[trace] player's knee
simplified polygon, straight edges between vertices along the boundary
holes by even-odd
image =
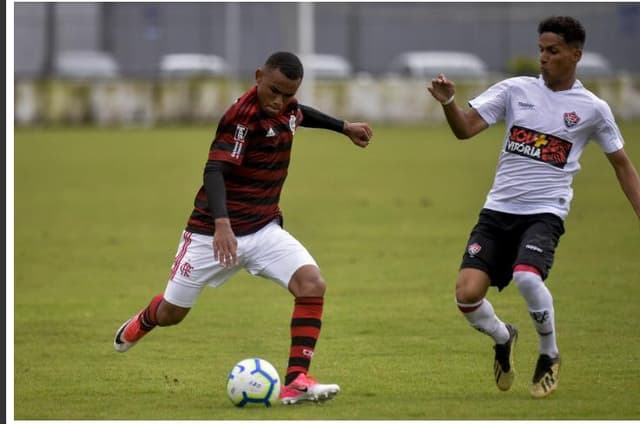
[[[307,266],[309,267],[303,267],[295,273],[289,285],[289,289],[294,296],[299,297],[317,297],[324,296],[326,289],[326,284],[317,267]]]
[[[455,293],[456,304],[474,304],[482,300],[485,295],[485,291],[473,284],[469,281],[462,279],[460,279],[456,282]]]

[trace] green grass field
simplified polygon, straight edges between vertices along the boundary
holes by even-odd
[[[471,142],[457,143],[446,127],[375,127],[374,144],[362,151],[335,133],[304,129],[297,134],[290,174],[281,199],[286,228],[307,246],[320,265],[328,285],[322,334],[310,372],[321,381],[340,383],[343,392],[332,403],[235,409],[225,395],[226,374],[239,359],[261,355],[283,372],[286,367],[292,297],[272,282],[241,273],[220,289],[206,289],[189,316],[179,326],[157,329],[125,355],[114,352],[111,341],[116,328],[163,289],[197,189],[214,127],[141,129],[19,129],[15,131],[14,280],[14,416],[16,420],[543,420],[640,419],[640,329],[638,321],[640,290],[640,226],[602,152],[592,144],[582,158],[583,171],[575,178],[575,199],[548,283],[555,298],[559,345],[564,358],[559,389],[548,399],[532,400],[527,390],[537,355],[537,338],[523,302],[514,286],[488,295],[501,318],[521,328],[516,353],[516,381],[510,392],[499,392],[493,382],[491,340],[471,329],[454,305],[454,281],[466,239],[491,184],[503,128],[490,128]],[[632,161],[640,168],[640,123],[621,125]]]

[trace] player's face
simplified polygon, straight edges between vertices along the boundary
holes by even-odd
[[[555,33],[545,32],[540,35],[539,40],[540,68],[542,76],[547,86],[554,90],[560,90],[569,89],[572,85],[575,79],[575,73],[577,64],[581,56],[581,50],[566,43],[563,37]]]
[[[275,116],[279,114],[283,108],[295,95],[301,83],[302,79],[292,80],[286,77],[279,69],[264,68],[259,68],[256,72],[257,94],[259,103],[262,110],[270,116]]]

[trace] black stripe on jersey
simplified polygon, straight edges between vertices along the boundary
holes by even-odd
[[[252,205],[270,205],[277,204],[279,200],[280,196],[262,197],[258,198],[254,196],[249,194],[245,195],[236,194],[236,195],[230,193],[227,197],[227,201],[232,201],[239,202]]]
[[[283,185],[286,179],[286,175],[274,180],[255,179],[237,176],[238,175],[232,175],[225,178],[226,183],[231,184],[238,185],[240,189],[247,189],[247,186],[251,186],[251,188],[272,188],[279,187]],[[230,192],[229,187],[227,187],[227,192]]]
[[[261,143],[250,143],[249,148],[254,152],[266,153],[283,152],[287,152],[291,150],[292,143],[290,140],[286,142],[282,142],[277,144]]]
[[[264,214],[232,212],[230,210],[229,214],[229,218],[234,220],[243,221],[238,224],[244,225],[258,222],[262,221],[266,219],[267,221],[271,220],[274,216]],[[255,211],[258,212],[260,211]]]
[[[223,142],[217,143],[214,142],[212,145],[210,150],[216,150],[228,152],[233,152],[235,148],[236,148],[234,144],[226,143]]]
[[[264,171],[279,170],[288,169],[288,167],[290,162],[289,158],[288,160],[275,162],[267,164],[257,161],[252,162],[248,161],[243,162],[243,166],[247,168],[259,170]]]

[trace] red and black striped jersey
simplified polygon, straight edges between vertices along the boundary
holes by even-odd
[[[272,118],[260,110],[257,94],[257,87],[253,87],[233,104],[220,119],[214,139],[209,150],[208,161],[224,161],[232,164],[230,172],[225,175],[226,205],[232,229],[237,236],[254,233],[274,219],[282,217],[279,205],[280,196],[287,174],[294,133],[302,119],[302,114],[298,102],[294,99],[287,104],[280,115]],[[215,229],[214,220],[208,205],[207,194],[203,184],[197,193],[194,203],[194,208],[187,224],[187,230],[196,233],[212,235]]]

